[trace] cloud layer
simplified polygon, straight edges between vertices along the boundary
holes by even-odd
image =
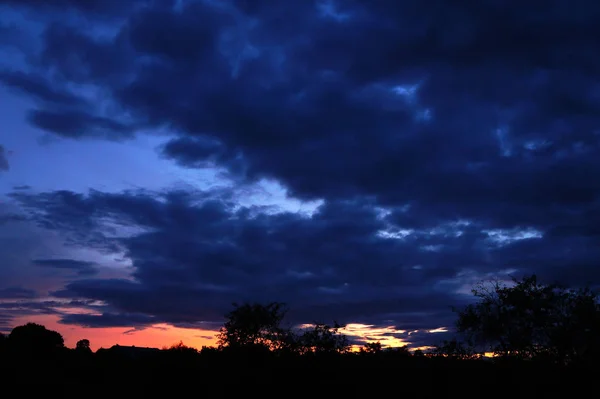
[[[7,152],[1,144],[0,147],[0,171],[8,171],[10,168],[7,157]]]
[[[545,278],[571,284],[600,283],[598,268],[600,225],[600,86],[595,72],[600,70],[600,2],[531,1],[512,5],[490,0],[471,4],[433,0],[360,2],[354,1],[281,2],[251,1],[208,1],[90,2],[64,1],[46,4],[44,16],[28,2],[1,1],[28,15],[34,13],[43,33],[37,51],[27,54],[27,72],[3,71],[0,82],[35,101],[26,121],[43,131],[70,140],[104,139],[123,142],[156,129],[171,132],[159,153],[187,169],[219,168],[233,183],[248,186],[265,179],[279,182],[297,199],[323,202],[313,216],[239,205],[239,197],[222,191],[108,192],[15,192],[13,197],[41,227],[63,233],[72,245],[126,255],[134,267],[133,279],[84,278],[71,282],[56,296],[99,300],[107,305],[101,315],[71,315],[64,322],[88,325],[146,325],[161,321],[184,326],[217,321],[233,300],[282,300],[290,303],[296,321],[319,318],[419,330],[449,326],[452,316],[447,306],[463,303],[467,285],[485,276],[538,272]]]

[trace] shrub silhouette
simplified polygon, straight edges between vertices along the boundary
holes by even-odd
[[[332,326],[322,323],[315,323],[314,325],[304,330],[297,338],[299,345],[298,349],[302,355],[311,353],[316,354],[325,354],[344,353],[348,351],[350,346],[347,337],[339,332],[339,331],[342,326],[336,323]]]
[[[90,347],[90,341],[86,339],[82,339],[82,340],[77,341],[75,350],[79,353],[82,353],[87,354],[92,353],[92,351]]]
[[[347,337],[339,332],[342,326],[336,323],[332,326],[322,323],[316,323],[308,327],[302,328],[295,331],[289,327],[283,327],[282,323],[287,312],[286,304],[273,302],[265,305],[257,303],[239,305],[234,303],[234,309],[226,315],[226,321],[218,336],[218,348],[225,349],[243,351],[247,353],[262,354],[269,352],[302,355],[310,354],[341,353],[347,352],[350,346]]]
[[[377,341],[379,342],[365,343],[363,347],[360,348],[360,352],[364,354],[380,354],[382,351],[382,346],[381,342]]]
[[[285,304],[274,302],[266,305],[256,303],[239,305],[234,303],[234,309],[225,316],[227,320],[217,336],[218,340],[217,344],[219,348],[242,349],[247,350],[251,348],[255,350],[277,350],[284,346],[288,341],[290,332],[280,326],[287,311]]]
[[[61,334],[55,331],[49,330],[42,325],[31,323],[25,325],[16,327],[11,332],[7,341],[8,346],[11,351],[18,353],[22,356],[35,357],[47,357],[59,354],[64,348],[64,340]]]
[[[555,284],[541,284],[536,276],[532,275],[519,281],[514,278],[512,287],[496,281],[479,284],[471,291],[480,300],[459,311],[456,325],[458,333],[465,337],[466,345],[459,348],[456,341],[454,350],[462,356],[469,356],[467,347],[493,353],[498,356],[522,359],[540,359],[562,364],[590,362],[600,353],[600,310],[597,293],[587,289],[568,289]]]

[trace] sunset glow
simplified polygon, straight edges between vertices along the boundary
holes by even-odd
[[[59,323],[59,316],[36,315],[35,316],[20,317],[14,320],[16,325],[21,325],[31,322],[41,324],[62,334],[67,347],[74,348],[77,341],[81,339],[89,339],[93,351],[102,348],[109,348],[115,345],[162,348],[167,347],[182,341],[185,345],[199,349],[205,346],[215,345],[214,331],[178,328],[162,324],[158,324],[151,327],[139,330],[135,330],[128,328],[87,328],[75,326],[68,326]]]

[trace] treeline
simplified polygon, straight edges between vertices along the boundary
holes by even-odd
[[[2,363],[16,373],[21,369],[45,378],[60,370],[70,378],[80,381],[107,374],[113,379],[133,378],[115,370],[134,370],[145,375],[172,373],[195,369],[238,371],[242,373],[258,373],[266,367],[272,370],[303,367],[324,372],[373,369],[402,370],[403,375],[436,372],[447,376],[465,372],[478,375],[479,381],[497,381],[508,370],[544,370],[545,375],[564,379],[568,372],[597,366],[600,353],[600,309],[597,293],[589,289],[570,289],[554,284],[543,284],[533,275],[508,284],[492,281],[481,283],[472,290],[477,300],[465,308],[457,309],[456,337],[425,351],[410,351],[407,347],[385,348],[378,342],[365,343],[358,351],[351,351],[351,342],[342,332],[342,326],[336,323],[330,325],[318,323],[300,328],[285,324],[286,306],[280,303],[234,305],[218,334],[217,346],[198,349],[180,343],[161,349],[115,346],[93,352],[87,339],[78,340],[75,348],[66,348],[61,334],[32,323],[14,328],[8,336],[0,335],[0,356]],[[513,382],[530,374],[519,372]]]

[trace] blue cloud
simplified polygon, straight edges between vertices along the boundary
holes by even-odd
[[[469,286],[481,278],[536,272],[546,279],[576,285],[599,285],[600,182],[599,89],[595,72],[600,70],[600,2],[583,0],[580,7],[566,7],[562,2],[510,4],[490,1],[467,3],[428,1],[329,2],[327,7],[310,2],[224,1],[158,1],[134,2],[60,0],[38,8],[35,1],[3,0],[1,6],[28,17],[24,30],[36,28],[35,45],[23,47],[21,55],[0,77],[4,85],[34,102],[22,121],[93,156],[93,143],[110,141],[133,156],[133,148],[152,136],[157,156],[152,163],[170,162],[193,179],[209,171],[215,175],[214,185],[121,191],[86,183],[92,189],[81,193],[56,183],[57,190],[14,190],[10,196],[29,221],[64,238],[70,249],[93,249],[129,260],[133,272],[130,279],[77,278],[54,292],[61,298],[102,301],[104,317],[64,317],[64,322],[103,326],[163,322],[184,326],[218,321],[233,300],[283,300],[290,303],[294,321],[310,322],[315,318],[392,326],[400,330],[428,330],[452,324],[449,306],[465,303]],[[277,183],[290,199],[321,205],[308,214],[250,204],[246,192],[265,180]],[[414,333],[414,345],[424,344],[432,335]],[[0,146],[0,170],[9,168]],[[103,157],[98,169],[117,162]],[[160,174],[148,164],[148,174]]]

